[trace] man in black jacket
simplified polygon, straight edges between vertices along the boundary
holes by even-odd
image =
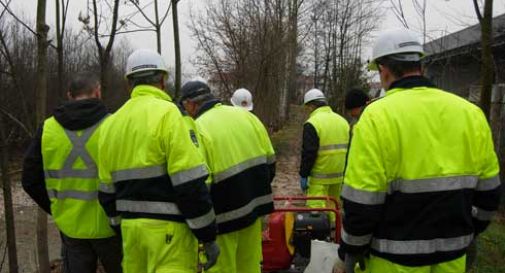
[[[37,204],[45,211],[52,216],[61,234],[63,249],[63,264],[65,273],[75,272],[92,273],[96,272],[98,258],[108,273],[121,273],[121,239],[115,233],[97,199],[99,182],[96,165],[97,147],[100,123],[108,116],[106,108],[100,99],[101,95],[99,80],[93,75],[84,73],[74,77],[67,94],[69,101],[55,109],[53,116],[47,119],[39,129],[26,154],[24,161],[22,183],[24,189]]]

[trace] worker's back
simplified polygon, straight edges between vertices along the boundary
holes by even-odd
[[[274,162],[274,152],[267,133],[264,127],[257,117],[249,112],[239,108],[222,105],[218,103],[196,119],[197,128],[202,137],[203,146],[206,152],[207,161],[213,179],[211,191],[220,234],[237,230],[252,224],[257,217],[270,213],[273,208],[270,183],[273,178],[274,173],[268,166]],[[232,210],[243,208],[236,213]]]
[[[123,143],[119,145],[108,146],[101,152],[105,158],[114,158],[115,160],[107,162],[107,166],[112,171],[128,169],[135,167],[158,166],[166,168],[165,163],[165,158],[162,157],[165,153],[161,137],[169,132],[168,125],[168,121],[172,118],[180,118],[180,112],[174,104],[163,98],[158,98],[151,96],[138,95],[128,101],[106,122],[102,140],[105,142],[112,137]]]
[[[334,184],[342,182],[344,168],[349,139],[349,126],[346,120],[338,114],[334,113],[329,106],[324,106],[318,108],[312,112],[307,122],[313,125],[319,140],[319,148],[316,160],[310,174],[310,184]]]
[[[486,201],[479,197],[479,192],[495,189],[499,186],[498,173],[498,166],[487,121],[478,107],[454,95],[435,88],[422,86],[411,88],[396,88],[389,90],[386,97],[368,106],[354,130],[354,137],[352,143],[342,196],[353,202],[370,205],[382,210],[381,216],[375,229],[371,245],[372,253],[396,263],[412,266],[432,264],[457,258],[463,254],[473,238],[474,233],[482,232],[472,219],[476,212],[472,205],[479,204],[481,208],[486,208]]]
[[[67,236],[79,239],[94,239],[111,237],[115,234],[110,227],[106,216],[98,201],[98,193],[99,183],[97,167],[99,127],[103,119],[88,127],[72,130],[66,128],[55,117],[50,117],[44,123],[41,144],[45,179],[48,195],[51,201],[51,213],[56,224],[61,232]],[[67,109],[71,107],[62,107],[58,109]]]
[[[99,142],[100,177],[103,182],[104,193],[101,202],[109,216],[119,213],[123,219],[156,219],[187,223],[197,238],[206,241],[214,236],[214,215],[208,194],[203,181],[208,175],[202,157],[191,140],[189,130],[185,125],[181,113],[168,95],[158,88],[146,85],[139,85],[132,90],[132,98],[104,123]],[[115,192],[115,202],[109,202],[106,194]]]
[[[389,92],[387,97],[371,105],[367,110],[372,117],[381,133],[378,137],[389,149],[384,151],[385,161],[392,165],[385,165],[387,180],[401,179],[416,179],[446,176],[473,175],[480,175],[482,170],[482,154],[490,150],[485,135],[487,123],[480,109],[476,106],[457,96],[437,89],[419,87],[407,91],[393,90]]]

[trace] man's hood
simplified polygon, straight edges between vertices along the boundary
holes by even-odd
[[[92,126],[105,117],[108,113],[106,108],[104,104],[98,99],[87,99],[81,100],[71,101],[63,104],[55,109],[54,114],[55,119],[65,128],[69,130],[80,130],[85,129]]]

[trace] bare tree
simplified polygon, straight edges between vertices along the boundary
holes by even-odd
[[[286,72],[287,70],[285,87],[281,88],[280,103],[280,120],[286,120],[288,116],[289,106],[288,104],[290,95],[296,93],[297,67],[297,60],[299,45],[298,39],[299,33],[298,29],[299,19],[299,13],[301,8],[304,3],[304,0],[288,0],[288,27],[287,25],[288,33],[287,37]]]
[[[412,0],[413,5],[416,12],[421,19],[421,28],[423,36],[423,44],[426,44],[427,34],[426,17],[427,5],[427,1],[425,0]]]
[[[142,16],[149,24],[149,26],[144,26],[137,24],[139,23],[134,22],[133,17],[137,14],[135,13],[122,20],[122,23],[125,24],[131,23],[132,24],[140,30],[153,30],[156,34],[157,49],[158,53],[161,53],[161,28],[167,18],[170,9],[173,4],[171,0],[167,6],[164,15],[160,17],[159,9],[160,9],[158,0],[154,0],[145,5],[141,6],[140,1],[138,0],[127,0],[134,5],[137,10]],[[154,7],[154,21],[149,15],[146,11],[147,7],[151,5],[155,6]],[[137,31],[135,30],[129,30],[132,31]]]
[[[118,21],[120,0],[114,0],[111,5],[105,1],[105,5],[109,7],[111,10],[112,15],[110,25],[109,33],[103,36],[108,37],[108,43],[104,46],[100,40],[102,36],[100,33],[100,22],[107,19],[102,17],[97,3],[97,2],[101,0],[92,0],[92,7],[94,26],[92,29],[93,34],[98,53],[100,66],[100,71],[102,91],[106,97],[108,90],[109,79],[108,75],[110,70],[111,58],[111,53],[117,31],[117,25]],[[89,23],[89,16],[87,19]]]
[[[287,107],[287,103],[280,104],[281,94],[285,94],[287,74],[288,42],[288,0],[269,1],[255,0],[243,0],[235,1],[226,0],[222,1],[209,1],[205,14],[196,19],[193,15],[192,32],[198,41],[200,54],[196,60],[196,64],[200,67],[201,71],[209,75],[211,84],[220,91],[220,95],[226,99],[230,97],[233,89],[240,87],[245,87],[253,93],[256,103],[255,111],[270,128],[278,128],[283,122],[282,117],[286,110],[279,107]],[[292,0],[291,4],[301,2]]]
[[[478,2],[477,0],[472,0],[474,5],[475,11],[481,27],[481,68],[480,72],[481,80],[481,88],[480,105],[487,118],[490,119],[491,103],[492,90],[494,78],[494,64],[492,51],[493,33],[492,23],[493,5],[493,0],[485,0],[484,2],[483,13],[481,13]]]
[[[0,169],[1,173],[4,204],[6,231],[9,265],[9,273],[17,273],[18,271],[17,249],[16,244],[15,225],[12,195],[11,188],[11,181],[9,165],[9,143],[7,134],[8,130],[6,124],[6,119],[4,119],[2,114],[0,114]]]
[[[56,47],[57,55],[57,91],[60,96],[65,96],[65,92],[63,87],[64,83],[64,45],[63,45],[66,26],[66,22],[68,9],[70,0],[55,0],[55,5],[56,13],[55,11],[56,23],[56,37],[57,43]]]
[[[9,113],[2,111],[0,113],[0,168],[4,202],[4,206],[7,243],[6,245],[8,250],[9,262],[9,272],[17,273],[18,271],[17,249],[16,244],[15,225],[12,195],[11,188],[11,181],[9,165],[9,141],[7,132],[10,131],[7,125],[6,119],[3,117]],[[3,30],[0,33],[0,39],[3,45],[5,45],[5,40]],[[5,14],[6,10],[10,3],[10,1],[8,1],[5,8],[0,15],[0,20]],[[2,50],[2,54],[5,59],[11,55]],[[0,95],[0,101],[5,102],[4,95]]]
[[[313,72],[318,81],[313,83],[324,91],[332,105],[339,111],[343,108],[343,100],[344,94],[350,87],[365,87],[366,81],[362,58],[361,59],[363,44],[372,31],[376,29],[381,1],[347,0],[319,0],[311,7],[314,11],[312,17],[306,20],[311,23],[306,31],[312,33],[307,37],[314,37],[307,41],[307,47],[321,52],[315,55],[310,52],[309,56],[314,62]],[[314,17],[317,17],[317,27],[314,23]]]
[[[37,9],[37,21],[36,25],[37,35],[37,79],[36,88],[37,92],[36,99],[36,124],[40,124],[44,120],[46,115],[47,95],[47,76],[48,72],[47,63],[47,50],[48,46],[47,35],[50,27],[46,24],[46,0],[38,0]],[[47,231],[47,215],[42,209],[38,208],[37,215],[37,253],[39,268],[39,273],[49,273],[50,270],[49,265]]]
[[[398,1],[392,0],[390,0],[391,5],[393,13],[401,24],[406,28],[409,28],[408,21],[406,20],[405,13],[403,7],[402,0],[396,0]]]
[[[181,78],[182,72],[181,61],[180,44],[179,33],[178,10],[177,5],[180,0],[171,0],[172,6],[173,29],[174,35],[174,40],[175,62],[175,93],[174,97],[178,97],[181,87]]]

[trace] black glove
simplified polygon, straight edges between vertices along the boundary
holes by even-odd
[[[364,259],[364,255],[360,254],[352,254],[346,253],[345,256],[344,265],[345,263],[345,272],[348,273],[355,273],[354,269],[356,264],[358,263],[361,270],[362,271],[364,271],[366,269]]]
[[[213,242],[204,243],[204,249],[207,260],[207,261],[204,266],[204,269],[207,270],[216,264],[220,251],[219,247],[215,241],[211,241]]]

